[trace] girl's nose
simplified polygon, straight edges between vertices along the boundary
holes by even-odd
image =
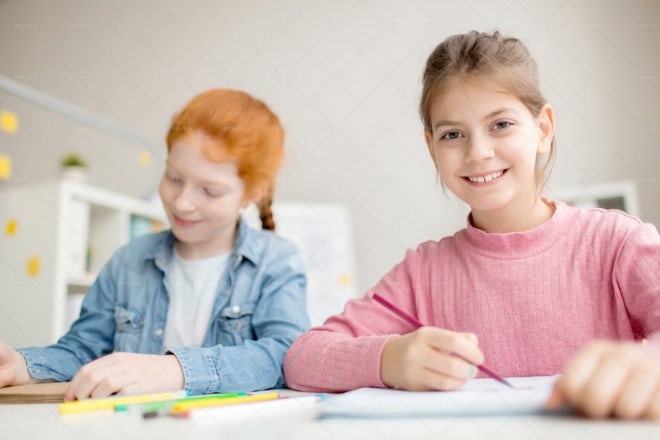
[[[188,186],[189,185],[184,185],[180,192],[178,194],[175,199],[175,206],[178,211],[182,212],[191,211],[195,209],[196,205],[193,192]]]
[[[494,155],[494,150],[492,145],[486,137],[477,135],[475,136],[471,136],[468,140],[466,155],[466,162],[479,162],[488,159],[492,158]]]

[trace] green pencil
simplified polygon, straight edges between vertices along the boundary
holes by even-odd
[[[213,394],[192,396],[169,400],[145,403],[127,404],[117,405],[114,407],[115,411],[127,411],[130,407],[139,406],[142,412],[144,418],[149,418],[157,416],[159,411],[164,410],[169,410],[176,404],[180,402],[192,402],[230,398],[246,396],[246,393],[242,392],[234,393]]]

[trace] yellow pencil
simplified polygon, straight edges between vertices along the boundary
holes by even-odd
[[[213,407],[223,405],[229,405],[263,401],[268,400],[274,400],[279,398],[278,393],[267,393],[263,394],[258,394],[221,399],[209,399],[207,400],[203,399],[195,401],[184,401],[176,403],[172,408],[172,414],[176,414],[189,411],[195,409]]]
[[[188,396],[188,391],[180,391],[129,396],[124,396],[112,397],[101,399],[88,399],[66,402],[59,405],[59,414],[71,414],[89,411],[112,409],[118,405],[122,405],[153,402],[180,399]]]

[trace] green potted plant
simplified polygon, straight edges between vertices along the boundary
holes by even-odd
[[[84,184],[87,180],[88,170],[87,162],[79,155],[75,152],[69,152],[60,158],[60,170],[62,178],[79,182]]]

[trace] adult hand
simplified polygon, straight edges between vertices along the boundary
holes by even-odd
[[[388,386],[412,391],[431,390],[452,390],[460,388],[466,381],[476,376],[478,371],[475,366],[484,362],[484,356],[478,346],[478,341],[476,335],[469,333],[458,333],[434,327],[426,326],[400,337],[395,337],[389,340],[384,347],[381,359],[381,379]]]
[[[5,343],[0,341],[0,387],[26,384],[39,382],[30,376],[26,361],[20,353]]]
[[[568,405],[577,412],[588,417],[600,418],[613,416],[625,419],[634,419],[643,418],[660,420],[660,360],[649,353],[638,343],[605,341],[594,341],[582,348],[565,366],[555,386],[547,404],[548,409],[554,409]]]
[[[153,355],[118,352],[102,357],[83,366],[73,379],[67,388],[64,395],[65,400],[106,397],[114,394],[123,395],[164,392],[183,389],[184,383],[183,371],[175,355]]]

